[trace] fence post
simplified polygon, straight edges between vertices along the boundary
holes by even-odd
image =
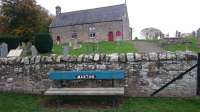
[[[198,53],[198,57],[197,66],[197,95],[200,95],[200,53]]]

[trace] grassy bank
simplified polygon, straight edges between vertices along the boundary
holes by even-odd
[[[163,49],[165,49],[165,50],[174,52],[177,51],[184,51],[189,50],[195,52],[200,52],[200,48],[198,48],[198,42],[197,38],[191,37],[189,37],[184,40],[191,42],[191,44],[186,44],[188,45],[184,44],[174,44],[165,46]]]
[[[42,103],[44,99],[47,99],[47,97],[39,96],[26,95],[18,94],[14,94],[0,93],[0,112],[200,112],[200,98],[130,98],[124,101],[119,107],[111,109],[107,109],[83,108],[85,109],[77,108],[72,109],[66,108],[47,107],[44,107]]]
[[[94,43],[84,43],[80,44],[83,46],[79,49],[77,49],[75,50],[70,48],[69,54],[72,55],[88,54],[95,53],[121,53],[136,52],[136,49],[134,48],[132,43],[130,42],[108,42],[102,41],[104,42]],[[61,45],[54,45],[53,50],[52,49],[54,55],[55,54],[61,54],[63,53],[63,49]]]

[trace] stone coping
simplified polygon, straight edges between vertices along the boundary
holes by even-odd
[[[182,61],[180,60],[184,61],[193,60],[197,60],[197,54],[192,52],[166,52],[158,53],[153,52],[149,53],[122,53],[104,54],[85,54],[77,56],[71,56],[69,55],[65,56],[61,55],[57,56],[43,56],[37,55],[39,56],[20,57],[4,58],[0,58],[0,64],[23,64],[27,65],[32,64],[53,63],[66,63],[64,62],[73,63],[85,63],[104,62],[111,62],[126,63],[142,61]]]

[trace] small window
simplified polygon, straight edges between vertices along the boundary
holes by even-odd
[[[94,33],[90,33],[89,36],[91,38],[95,38],[96,36],[96,34]]]
[[[96,29],[94,25],[90,25],[89,28],[89,32],[94,32]]]
[[[90,25],[88,29],[89,31],[88,30],[89,34],[90,39],[91,38],[95,38],[96,36],[96,32],[95,34],[96,30],[96,29],[94,25]]]
[[[77,39],[78,37],[77,28],[74,26],[72,26],[71,29],[71,38],[73,39]]]
[[[123,34],[119,31],[117,31],[116,34],[116,36],[121,36]]]
[[[78,37],[77,33],[73,32],[75,33],[72,33],[72,38],[75,39]]]

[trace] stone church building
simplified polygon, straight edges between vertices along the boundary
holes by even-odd
[[[54,20],[52,22],[49,29],[51,34],[54,41],[55,42],[63,43],[67,43],[75,39],[79,40],[80,42],[84,42],[105,41],[110,41],[127,40],[131,40],[132,36],[131,35],[131,29],[129,26],[129,21],[127,7],[125,4],[120,4],[122,5],[119,5],[104,7],[92,9],[76,11],[63,13],[61,11],[61,7],[57,6],[56,9],[56,16]]]

